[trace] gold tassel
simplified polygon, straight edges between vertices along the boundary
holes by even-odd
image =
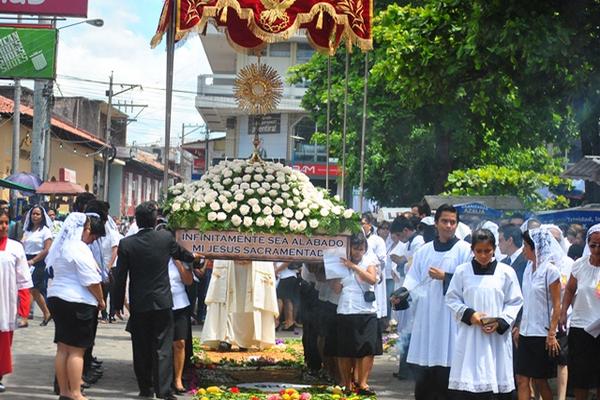
[[[227,22],[227,18],[228,6],[225,6],[222,11],[221,15],[220,20],[222,23],[226,23]]]
[[[320,30],[323,28],[323,10],[320,10],[319,13],[316,25],[316,28]]]

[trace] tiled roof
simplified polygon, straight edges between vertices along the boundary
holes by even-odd
[[[51,122],[52,126],[89,141],[101,146],[105,146],[106,143],[91,133],[76,127],[56,117],[52,117]],[[1,95],[0,98],[0,113],[8,114],[12,114],[14,109],[14,101]],[[33,108],[21,104],[20,111],[23,114],[33,117]]]

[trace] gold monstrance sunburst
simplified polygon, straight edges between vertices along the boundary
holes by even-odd
[[[260,140],[258,133],[262,116],[276,109],[283,94],[283,83],[280,76],[275,69],[259,61],[258,63],[249,65],[241,69],[235,80],[233,93],[240,109],[249,114],[256,116],[256,121],[255,136],[253,142],[254,146],[254,150],[251,160],[260,162],[259,150]]]

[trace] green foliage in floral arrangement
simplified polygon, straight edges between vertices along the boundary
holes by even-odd
[[[351,209],[346,209],[338,198],[329,196],[324,190],[314,187],[307,176],[300,172],[278,163],[262,162],[252,162],[248,160],[226,160],[213,167],[198,181],[187,184],[180,183],[170,188],[164,209],[172,228],[226,231],[255,232],[293,234],[327,234],[332,235],[348,232],[356,232],[360,230],[360,216]]]
[[[355,393],[345,394],[339,386],[331,387],[314,387],[303,389],[299,391],[292,388],[282,389],[278,392],[274,393],[266,393],[254,390],[247,390],[236,387],[225,387],[209,386],[211,387],[197,389],[193,391],[193,398],[196,400],[359,400],[376,399],[376,396],[363,396]]]

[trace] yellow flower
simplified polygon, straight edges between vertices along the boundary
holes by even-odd
[[[207,388],[206,387],[206,392],[210,393],[211,394],[216,394],[221,392],[220,388],[216,386],[211,386]]]
[[[285,400],[290,400],[290,395],[286,393],[282,395],[282,399]]]
[[[298,400],[300,397],[299,393],[296,392],[292,394],[291,397],[292,400]]]
[[[342,388],[338,386],[335,386],[332,391],[333,394],[338,395],[342,394],[343,392]]]
[[[205,396],[200,399],[202,400],[209,400],[208,397]]]
[[[340,398],[340,395],[338,394],[334,394],[333,393],[332,398],[336,400]]]
[[[206,389],[202,388],[200,389],[199,389],[198,393],[202,394],[200,395],[205,395],[206,393]]]

